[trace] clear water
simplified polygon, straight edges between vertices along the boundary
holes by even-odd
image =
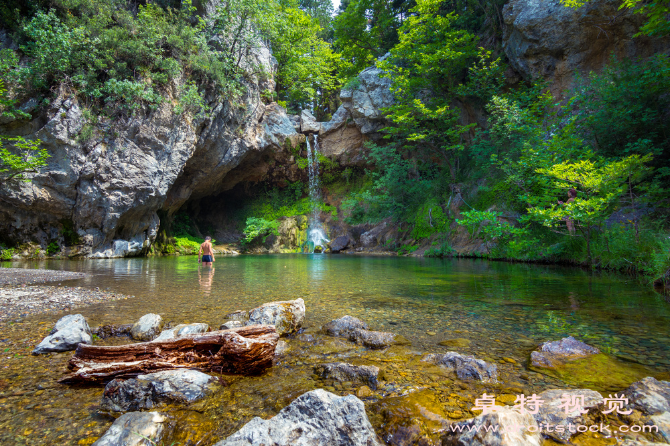
[[[60,269],[88,272],[92,276],[66,284],[107,289],[136,297],[77,309],[92,325],[132,323],[144,314],[155,311],[174,324],[204,322],[215,329],[225,321],[224,315],[234,310],[249,309],[267,301],[304,298],[307,310],[304,334],[288,341],[292,352],[267,375],[257,378],[228,378],[231,384],[203,412],[175,411],[175,416],[186,417],[196,436],[208,431],[212,442],[227,435],[253,416],[271,416],[303,391],[332,384],[314,381],[310,364],[342,358],[348,361],[378,364],[386,369],[387,380],[396,384],[427,385],[438,395],[454,395],[454,386],[472,397],[481,389],[466,387],[451,379],[436,378],[418,362],[419,353],[455,350],[498,363],[502,379],[493,392],[503,392],[505,385],[535,393],[547,388],[584,386],[603,391],[619,390],[643,376],[670,378],[670,302],[646,286],[626,277],[569,268],[466,260],[446,260],[417,258],[309,255],[218,256],[213,268],[199,267],[195,257],[5,263],[1,266]],[[54,383],[64,372],[70,353],[32,358],[29,351],[64,313],[32,316],[17,323],[0,325],[0,348],[5,351],[0,360],[0,444],[45,444],[44,439],[61,444],[89,444],[112,423],[97,412],[101,388],[72,388]],[[528,370],[528,354],[541,342],[559,339],[570,334],[604,351],[603,380],[594,381],[548,376]],[[412,342],[411,348],[377,352],[352,349],[343,341],[321,338],[317,331],[323,323],[347,314],[366,320],[372,329],[400,333]],[[387,429],[389,412],[375,407],[369,412],[376,429]],[[467,339],[466,345],[448,348],[437,343],[456,338]],[[334,386],[333,391],[346,394],[350,389]],[[611,371],[613,365],[623,371],[617,374]],[[373,404],[391,404],[382,399]],[[180,436],[180,444],[191,444]]]

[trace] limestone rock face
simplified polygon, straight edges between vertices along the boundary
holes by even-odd
[[[331,249],[331,252],[336,253],[341,251],[345,249],[349,246],[351,242],[351,238],[347,235],[343,235],[338,237],[331,241],[329,245]]]
[[[456,429],[446,429],[447,433],[442,440],[443,446],[540,446],[542,442],[539,431],[539,427],[532,415],[528,413],[522,414],[507,408],[500,407],[497,411],[468,420],[456,424],[462,426],[462,430]]]
[[[647,37],[633,37],[639,30],[640,25],[644,22],[644,16],[625,9],[619,10],[620,2],[609,0],[596,0],[588,2],[581,8],[570,8],[562,5],[559,0],[511,0],[502,8],[505,27],[503,38],[503,48],[509,59],[511,66],[526,79],[547,78],[555,96],[561,95],[565,89],[571,86],[575,71],[585,74],[591,71],[598,71],[608,62],[612,52],[620,59],[630,59],[649,56],[658,51],[667,51],[668,39],[655,39]]]
[[[538,350],[531,353],[531,361],[533,366],[538,367],[542,367],[555,368],[568,361],[574,360],[587,357],[596,354],[600,352],[597,348],[590,346],[570,336],[559,341],[547,342],[543,343]]]
[[[588,389],[555,389],[542,392],[538,396],[543,402],[539,408],[539,412],[533,416],[539,425],[546,424],[552,425],[585,424],[579,409],[575,406],[573,411],[566,413],[565,407],[560,406],[565,403],[565,397],[583,404],[583,408],[586,410],[604,402],[602,395],[595,391]],[[559,440],[559,442],[567,442],[572,434],[567,429],[563,432],[556,432],[556,430],[549,431],[545,434]]]
[[[202,399],[215,391],[218,385],[217,379],[196,370],[175,369],[138,376],[127,380],[115,379],[109,382],[105,388],[101,405],[101,409],[118,412],[149,410],[163,403],[171,403],[190,404]]]
[[[327,334],[333,336],[343,336],[348,337],[350,333],[358,329],[368,330],[368,326],[365,322],[357,318],[347,315],[323,325],[322,330]]]
[[[168,418],[157,412],[131,412],[123,415],[115,420],[111,427],[107,430],[105,434],[96,441],[92,446],[144,446],[150,443],[144,439],[149,438],[154,444],[161,444],[164,437],[167,433],[168,429]]]
[[[165,330],[162,331],[159,336],[154,339],[154,341],[162,341],[170,339],[175,339],[181,337],[185,335],[205,333],[210,331],[209,325],[204,323],[194,323],[192,324],[180,324],[171,329]]]
[[[302,110],[300,117],[301,129],[302,133],[318,133],[321,128],[321,123],[319,123],[309,110]]]
[[[448,352],[444,354],[428,354],[421,361],[439,365],[454,371],[459,378],[465,380],[474,380],[486,382],[495,382],[497,379],[497,366],[486,362],[468,355],[462,355],[456,352]]]
[[[58,320],[50,334],[39,343],[32,353],[36,355],[51,352],[59,352],[75,350],[80,343],[88,344],[92,344],[92,337],[90,329],[84,317],[80,314],[68,315]]]
[[[368,135],[373,139],[377,139],[379,131],[388,124],[383,115],[382,108],[388,107],[394,103],[394,96],[390,89],[392,82],[390,79],[382,76],[383,71],[378,68],[373,66],[364,70],[358,75],[359,85],[354,88],[349,90],[343,89],[340,95],[344,108],[349,112],[360,131],[364,135]]]
[[[296,332],[302,325],[305,315],[305,305],[302,297],[292,301],[280,301],[267,303],[249,311],[249,318],[245,325],[275,325],[278,335],[284,335]]]
[[[314,370],[317,375],[323,378],[330,379],[334,379],[338,381],[345,382],[349,381],[366,384],[373,390],[377,390],[378,382],[379,368],[375,366],[357,366],[346,363],[331,363],[329,364],[323,364],[315,366]]]
[[[361,235],[360,239],[363,246],[368,248],[376,246],[378,244],[380,236],[386,228],[387,224],[386,222],[382,222],[382,223],[376,226],[371,230],[366,232]]]
[[[381,446],[366,414],[363,402],[353,395],[341,397],[320,389],[303,394],[269,420],[254,418],[237,432],[214,446],[244,446],[248,445],[299,446],[332,445],[345,446]]]
[[[152,341],[160,333],[164,325],[164,322],[161,316],[157,314],[150,313],[143,316],[132,326],[130,334],[133,339],[140,341]]]

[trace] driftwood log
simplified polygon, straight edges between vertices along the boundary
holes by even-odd
[[[176,339],[154,342],[146,342],[115,346],[96,346],[79,344],[75,354],[68,364],[68,368],[73,372],[60,379],[60,383],[72,384],[77,383],[104,383],[116,378],[126,379],[142,374],[181,368],[195,369],[203,371],[248,375],[257,375],[272,365],[275,350],[279,337],[273,325],[253,325],[226,330],[216,331],[203,334],[188,335]]]

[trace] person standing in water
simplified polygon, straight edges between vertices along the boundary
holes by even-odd
[[[199,253],[199,263],[202,262],[206,266],[212,266],[212,264],[215,260],[213,252],[213,249],[211,241],[212,240],[210,236],[206,236],[204,241],[201,245]]]
[[[567,228],[571,236],[575,234],[575,225],[574,221],[571,217],[567,216],[562,218],[566,223]],[[577,196],[577,190],[573,188],[567,191],[568,199],[565,204],[574,202],[574,200]],[[558,201],[559,205],[563,205],[565,203],[562,201]]]

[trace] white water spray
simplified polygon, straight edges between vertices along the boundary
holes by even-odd
[[[318,152],[319,148],[317,135],[314,135],[314,146],[313,151],[308,137],[306,141],[307,146],[309,185],[309,193],[312,210],[308,225],[308,237],[307,241],[313,252],[318,245],[324,250],[328,241],[325,231],[319,219],[319,204],[321,199]]]

